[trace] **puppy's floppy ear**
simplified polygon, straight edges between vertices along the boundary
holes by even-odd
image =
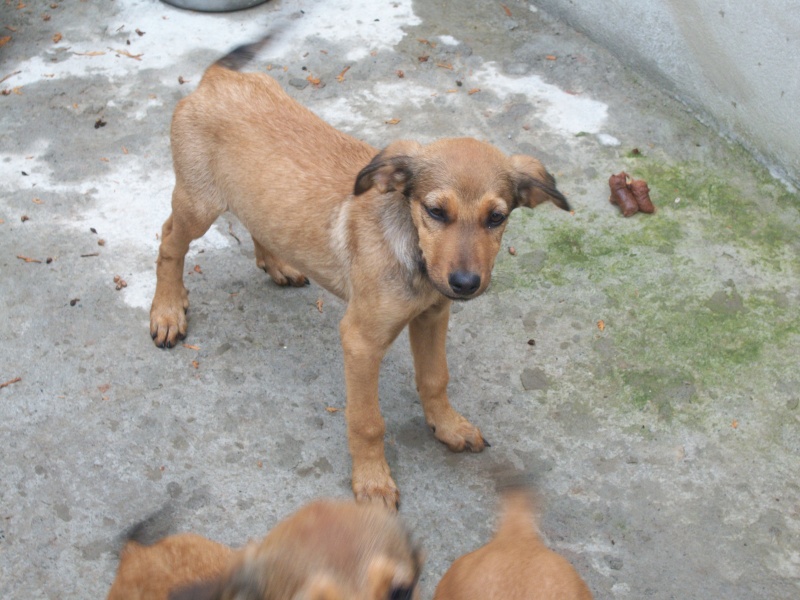
[[[571,210],[570,206],[563,194],[557,190],[555,180],[539,161],[526,155],[515,155],[510,158],[513,169],[512,178],[514,199],[516,206],[524,206],[532,208],[546,201],[551,201],[560,208],[567,211]]]
[[[421,147],[417,142],[402,140],[393,143],[388,146],[377,155],[373,159],[357,176],[354,189],[354,195],[359,196],[374,187],[381,193],[399,191],[406,195],[409,195],[415,174],[414,156]]]

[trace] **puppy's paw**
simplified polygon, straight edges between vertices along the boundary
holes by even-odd
[[[483,437],[479,429],[473,425],[466,419],[453,410],[447,417],[429,425],[434,434],[437,439],[447,445],[450,450],[456,452],[461,452],[467,450],[474,452],[480,452],[486,447],[491,446]]]
[[[269,274],[272,280],[279,286],[288,286],[301,287],[309,283],[308,279],[301,273],[292,267],[277,258],[273,255],[264,252],[265,256],[257,256],[257,266]]]
[[[277,277],[271,274],[271,277],[275,283],[281,286],[285,286],[302,287],[310,283],[308,279],[301,273],[290,267],[280,270]]]
[[[188,306],[188,291],[184,288],[181,293],[170,298],[163,294],[156,294],[150,312],[150,333],[155,345],[161,348],[172,348],[182,339],[186,336],[188,325],[186,317],[186,310]]]
[[[363,467],[358,469],[354,468],[352,486],[355,498],[358,503],[373,503],[384,507],[392,512],[396,512],[399,502],[399,491],[395,483],[389,474],[388,465],[383,468],[375,468]]]

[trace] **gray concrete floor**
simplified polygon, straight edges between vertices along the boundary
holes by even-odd
[[[253,69],[270,69],[292,95],[338,127],[379,147],[394,139],[471,135],[543,159],[576,209],[573,216],[549,206],[514,214],[499,258],[492,286],[483,297],[455,307],[449,340],[452,400],[485,434],[493,446],[481,455],[452,455],[427,432],[417,400],[407,339],[398,340],[383,364],[381,390],[389,460],[402,493],[402,514],[428,552],[423,587],[427,598],[452,559],[484,542],[492,533],[498,473],[528,472],[546,501],[542,528],[551,546],[569,558],[599,598],[796,598],[800,592],[800,434],[798,198],[744,153],[698,123],[678,104],[624,68],[604,50],[526,3],[473,1],[277,2],[239,13],[200,16],[149,0],[65,2],[3,0],[0,11],[0,66],[0,172],[0,381],[0,410],[0,586],[3,598],[87,598],[104,596],[116,571],[116,538],[130,524],[169,502],[175,509],[174,531],[190,530],[233,545],[264,534],[276,521],[313,497],[349,497],[349,468],[343,414],[344,389],[337,325],[344,305],[318,288],[278,289],[255,267],[251,242],[239,223],[223,217],[186,260],[191,300],[189,345],[163,352],[154,347],[146,330],[160,225],[168,215],[172,180],[167,128],[175,102],[193,89],[207,65],[235,45],[257,38],[279,15],[293,15],[287,34],[254,62]],[[607,176],[622,169],[648,180],[659,212],[625,219],[608,202]],[[325,86],[305,85],[310,74]],[[128,283],[116,291],[115,275]]]

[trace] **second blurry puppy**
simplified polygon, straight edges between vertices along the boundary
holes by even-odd
[[[527,489],[515,489],[505,492],[502,501],[502,516],[500,525],[494,538],[484,546],[457,559],[445,574],[436,589],[434,600],[591,600],[592,596],[587,586],[569,562],[563,557],[545,546],[539,535],[532,494]]]
[[[251,543],[237,551],[193,534],[173,535],[148,547],[130,540],[123,550],[117,575],[108,596],[110,600],[417,600],[417,583],[421,567],[421,555],[397,517],[380,508],[347,502],[318,501],[303,508],[274,527],[261,543]]]

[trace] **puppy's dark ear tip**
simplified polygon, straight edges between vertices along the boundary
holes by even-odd
[[[353,192],[353,196],[359,196],[366,192],[371,186],[365,185],[359,178],[355,184]]]

